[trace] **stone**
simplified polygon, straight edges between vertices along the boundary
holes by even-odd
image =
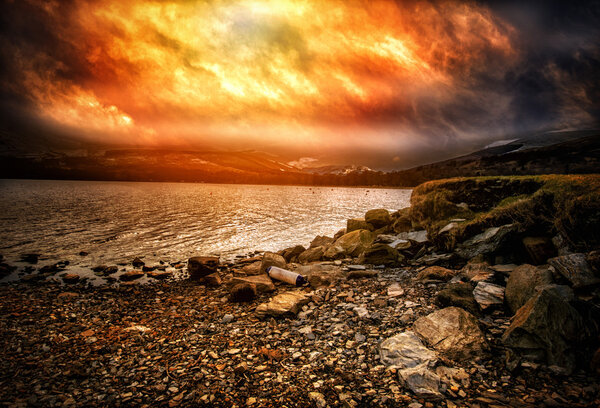
[[[225,314],[221,320],[221,323],[226,324],[232,322],[234,320],[234,316],[230,314]]]
[[[80,280],[80,276],[76,274],[65,274],[62,278],[65,283],[76,283]]]
[[[138,257],[136,257],[132,262],[132,266],[137,267],[135,268],[141,267],[145,265],[144,261],[142,260]]]
[[[568,255],[560,256],[548,260],[548,263],[555,268],[557,272],[568,280],[575,289],[584,288],[599,285],[600,283],[600,277],[596,275],[586,260],[586,255],[582,253],[576,253]]]
[[[220,286],[222,282],[221,278],[218,272],[215,273],[211,274],[210,274],[200,278],[196,281],[200,284],[204,284],[202,285],[217,287],[215,286]]]
[[[486,340],[478,325],[477,319],[473,315],[458,307],[447,307],[420,318],[413,325],[413,330],[435,349],[450,358],[461,361],[467,360],[481,355],[482,352],[487,349]]]
[[[310,297],[307,296],[300,292],[286,292],[275,296],[267,303],[259,305],[256,309],[256,314],[261,317],[266,315],[279,316],[289,314],[296,315],[302,306],[310,301]]]
[[[378,272],[373,270],[354,270],[356,271],[351,271],[346,275],[346,279],[350,280],[352,279],[373,278],[378,276]]]
[[[325,247],[333,243],[333,238],[325,236],[316,236],[311,242],[309,248],[321,247]]]
[[[342,236],[347,232],[346,228],[343,228],[336,232],[336,233],[333,238],[334,242]]]
[[[380,346],[380,359],[383,364],[389,365],[397,367],[400,380],[416,394],[420,396],[436,397],[440,396],[439,390],[440,380],[438,376],[431,371],[437,361],[435,353],[425,347],[420,339],[413,332],[405,331],[383,341]]]
[[[257,294],[257,289],[255,284],[249,283],[239,283],[232,286],[230,290],[229,299],[232,302],[248,302],[253,301]]]
[[[324,247],[320,246],[319,247],[311,248],[301,253],[298,257],[298,262],[303,264],[313,262],[317,262],[323,259],[325,251]]]
[[[247,283],[255,285],[257,292],[266,293],[275,291],[275,286],[273,282],[270,277],[266,273],[261,275],[252,276],[244,277],[233,277],[230,284],[235,285],[242,283]]]
[[[172,272],[168,271],[153,271],[147,273],[147,276],[158,280],[163,280],[172,277]]]
[[[253,262],[243,266],[240,271],[246,275],[259,275],[261,274],[260,270],[261,266],[261,261],[256,261],[258,262]]]
[[[504,287],[494,284],[481,281],[483,282],[478,282],[473,292],[473,296],[483,311],[484,310],[495,307],[501,307],[504,302],[504,294],[505,290]]]
[[[356,257],[360,255],[371,245],[375,238],[370,231],[362,229],[363,230],[356,230],[348,233],[339,238],[332,246],[340,247],[343,251],[344,256]]]
[[[455,222],[451,222],[437,232],[439,235],[447,233],[454,229],[458,228],[459,224]]]
[[[538,265],[545,264],[549,258],[551,258],[557,255],[557,251],[550,237],[526,237],[522,239],[523,246],[524,246],[534,265]]]
[[[493,280],[496,273],[496,271],[490,267],[488,263],[472,262],[474,263],[469,263],[462,268],[459,275],[473,282],[485,281],[489,281]]]
[[[545,285],[519,309],[513,318],[511,324],[502,337],[503,343],[524,357],[525,359],[550,365],[556,365],[563,368],[569,372],[574,369],[576,360],[575,355],[586,336],[586,328],[582,317],[561,294],[555,285]]]
[[[294,262],[297,260],[298,256],[306,250],[303,246],[299,245],[292,247],[283,250],[281,255],[282,255],[287,263]]]
[[[313,402],[314,405],[318,408],[325,408],[327,405],[323,394],[318,392],[309,392],[308,395],[309,400]]]
[[[417,231],[413,231],[401,233],[397,235],[398,239],[413,241],[414,243],[421,244],[427,243],[429,241],[426,230],[419,230]]]
[[[527,264],[523,264],[514,269],[511,273],[507,281],[505,292],[506,303],[513,314],[527,302],[535,293],[535,287],[553,283],[553,279],[552,274],[548,268],[535,266]]]
[[[365,264],[378,265],[395,266],[401,263],[404,258],[397,250],[385,244],[380,243],[378,244],[374,244],[364,250],[364,251],[360,257],[359,262]]]
[[[316,288],[330,285],[338,281],[342,276],[342,272],[340,267],[334,265],[322,264],[314,264],[298,267],[295,272],[302,274],[309,283],[311,287]]]
[[[266,273],[266,269],[271,266],[279,267],[280,268],[285,269],[287,264],[284,257],[278,254],[271,252],[265,252],[263,256],[261,265],[260,269],[260,273],[262,274]]]
[[[217,269],[220,261],[219,257],[213,256],[200,256],[189,258],[187,266],[191,281],[192,280],[198,280],[203,277],[217,272]]]
[[[420,257],[416,262],[419,264],[431,265],[435,265],[441,263],[448,263],[457,256],[453,253],[443,253],[441,254],[431,254]]]
[[[470,259],[482,255],[487,255],[495,253],[500,250],[509,237],[516,231],[516,227],[512,224],[508,224],[500,227],[495,227],[489,228],[484,232],[473,237],[460,244],[456,251],[458,255],[465,259]]]
[[[145,275],[142,271],[132,270],[124,273],[119,276],[120,281],[128,282],[139,279]]]
[[[401,287],[399,283],[392,283],[387,289],[387,293],[388,297],[398,297],[403,296],[405,292],[403,288]]]
[[[363,218],[358,218],[354,219],[348,219],[347,221],[347,225],[345,233],[349,233],[358,230],[368,230],[372,229],[372,225],[371,227]]]
[[[436,295],[435,302],[442,307],[454,306],[462,308],[475,315],[479,314],[479,306],[473,295],[473,286],[468,283],[450,283]]]
[[[365,217],[366,222],[374,227],[374,229],[378,229],[384,227],[388,225],[392,222],[391,216],[388,210],[384,209],[374,209],[366,212]]]
[[[447,281],[451,279],[455,276],[456,272],[452,270],[439,266],[431,266],[424,269],[417,274],[417,279],[424,281],[429,281],[433,280],[440,281]]]

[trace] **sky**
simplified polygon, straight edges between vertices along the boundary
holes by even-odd
[[[600,2],[568,1],[513,2],[471,1],[247,0],[231,1],[209,0],[150,1],[88,0],[3,0],[0,11],[0,126],[25,139],[33,132],[68,136],[90,143],[116,146],[171,147],[230,150],[251,149],[277,154],[299,166],[336,163],[361,164],[382,169],[404,168],[465,153],[495,142],[539,131],[596,127],[600,117]]]

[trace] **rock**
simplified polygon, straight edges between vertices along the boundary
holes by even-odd
[[[342,271],[338,266],[322,264],[314,264],[310,265],[302,266],[296,269],[296,272],[302,275],[309,283],[311,287],[316,288],[330,285],[334,283],[342,277]]]
[[[265,252],[263,256],[260,271],[261,275],[262,274],[266,273],[266,269],[271,266],[279,267],[280,268],[285,269],[287,264],[284,257],[278,254],[270,252]]]
[[[523,264],[512,271],[507,281],[505,292],[505,297],[509,308],[513,314],[527,302],[535,293],[535,288],[540,285],[544,285],[553,283],[552,273],[546,268]]]
[[[227,324],[233,321],[234,320],[234,316],[230,314],[225,314],[221,320],[221,323],[226,324]]]
[[[516,231],[516,227],[512,224],[508,224],[500,227],[495,227],[489,228],[484,232],[475,236],[460,244],[456,251],[458,255],[465,259],[470,259],[480,255],[487,255],[492,254],[498,251],[512,234]]]
[[[118,267],[116,266],[107,266],[103,271],[104,276],[111,275],[118,272]]]
[[[319,247],[311,248],[301,253],[298,257],[298,263],[304,263],[317,262],[323,259],[325,251],[324,247],[320,246]]]
[[[37,264],[40,256],[39,254],[23,254],[21,257],[21,261],[24,262],[32,264]]]
[[[312,401],[317,408],[325,408],[327,405],[323,394],[318,392],[309,392],[308,395],[309,400]]]
[[[441,263],[448,263],[457,256],[453,253],[444,253],[442,254],[432,254],[423,256],[416,260],[417,264],[433,265]]]
[[[426,230],[419,230],[417,231],[412,231],[408,232],[400,233],[397,235],[398,239],[414,241],[412,242],[419,244],[423,244],[429,241]]]
[[[333,238],[334,242],[342,236],[347,232],[345,228],[341,228],[338,232],[337,231]]]
[[[388,210],[384,209],[374,209],[366,212],[365,217],[366,222],[374,227],[374,229],[378,229],[384,227],[388,225],[392,222],[390,214]]]
[[[437,294],[435,300],[438,305],[442,307],[454,306],[462,308],[475,315],[479,314],[479,307],[473,295],[473,286],[468,283],[450,283],[441,291]]]
[[[297,260],[298,256],[306,250],[303,246],[299,245],[289,248],[283,250],[282,255],[287,263],[293,262]]]
[[[216,273],[210,274],[200,278],[196,281],[200,284],[213,287],[220,286],[222,282],[220,275],[217,271]]]
[[[591,361],[590,366],[591,371],[597,375],[600,375],[600,348],[598,348],[594,354]]]
[[[412,332],[407,331],[396,335],[383,341],[380,346],[380,359],[383,364],[390,365],[397,367],[400,380],[416,394],[420,396],[439,396],[439,390],[440,380],[438,376],[431,371],[437,360],[435,353],[425,347],[419,338]]]
[[[577,289],[582,288],[599,285],[600,283],[600,277],[597,276],[591,268],[586,259],[585,254],[579,253],[550,258],[547,262],[552,266],[564,277],[572,284],[573,288]]]
[[[538,265],[545,264],[548,259],[557,255],[557,252],[552,241],[549,237],[524,237],[522,242],[534,265]]]
[[[136,267],[141,267],[145,265],[144,261],[143,261],[138,257],[136,257],[132,262],[132,266]]]
[[[516,313],[511,324],[502,337],[503,343],[516,351],[528,360],[540,362],[565,368],[569,373],[575,366],[575,352],[585,337],[586,329],[582,317],[560,294],[556,288],[557,285],[546,285],[540,288],[537,294],[526,302]]]
[[[397,250],[385,244],[374,244],[364,250],[358,262],[366,264],[377,265],[395,266],[402,262],[404,258],[399,254]]]
[[[232,286],[230,290],[229,300],[232,302],[248,302],[253,301],[257,294],[257,290],[256,285],[250,283],[239,283]]]
[[[219,257],[213,256],[201,256],[189,258],[187,267],[191,280],[198,280],[203,277],[217,272],[217,269],[220,261]]]
[[[65,283],[69,283],[72,284],[72,283],[76,283],[80,280],[80,276],[76,274],[65,274],[62,278]]]
[[[258,262],[253,262],[243,266],[240,271],[246,275],[259,275],[261,274],[260,270],[261,268],[261,261],[256,261]]]
[[[387,289],[387,293],[388,297],[396,297],[403,296],[405,292],[403,288],[397,283],[392,283]]]
[[[451,279],[455,276],[456,272],[452,270],[438,266],[430,266],[421,271],[417,276],[417,279],[424,281],[429,281],[434,280],[439,281],[447,281]]]
[[[144,276],[144,274],[142,271],[132,270],[124,273],[119,276],[120,281],[129,282],[138,279]]]
[[[108,267],[107,265],[99,265],[91,268],[93,272],[103,273]]]
[[[231,281],[231,285],[236,285],[242,283],[247,283],[255,285],[257,292],[267,293],[275,291],[275,286],[270,278],[266,273],[261,275],[245,277],[233,277]]]
[[[257,316],[264,316],[268,315],[279,316],[287,314],[297,314],[302,306],[310,301],[310,297],[307,296],[300,292],[285,292],[272,298],[270,302],[259,305],[256,309]]]
[[[600,250],[590,251],[586,256],[586,259],[593,272],[594,272],[596,276],[600,276]]]
[[[469,263],[462,268],[459,275],[473,282],[488,281],[493,280],[496,273],[496,271],[490,267],[487,263],[480,263],[476,262],[472,263]]]
[[[481,281],[482,282],[478,282],[473,292],[473,296],[483,311],[484,310],[494,307],[501,307],[504,302],[504,294],[505,290],[504,287],[490,283]]]
[[[341,259],[346,257],[346,254],[344,248],[340,246],[333,244],[326,248],[325,249],[325,250],[322,257],[323,259],[332,260],[336,260]]]
[[[147,276],[154,279],[160,280],[164,280],[173,276],[172,272],[168,271],[152,271],[147,273]]]
[[[361,230],[356,230],[348,233],[339,238],[332,246],[336,246],[341,248],[344,254],[351,257],[356,257],[363,253],[366,248],[370,246],[374,239],[373,234],[369,231],[363,229]]]
[[[371,227],[363,218],[358,218],[354,219],[348,219],[345,234],[348,233],[358,230],[368,230],[372,229],[372,225]]]
[[[325,236],[316,236],[311,242],[309,248],[321,247],[325,247],[333,243],[333,238],[332,238]]]
[[[349,280],[354,279],[369,278],[373,278],[378,276],[378,272],[373,270],[357,270],[355,271],[350,271],[345,278]]]
[[[435,349],[452,359],[459,360],[465,360],[479,356],[487,347],[485,337],[479,328],[477,320],[474,316],[462,309],[457,307],[447,307],[420,318],[413,324],[413,330]]]
[[[412,228],[412,224],[410,216],[410,207],[400,210],[396,214],[396,218],[393,222],[392,226],[392,230],[397,233],[406,232],[410,231]]]

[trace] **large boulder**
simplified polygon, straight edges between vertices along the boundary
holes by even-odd
[[[575,253],[549,259],[548,263],[552,266],[564,277],[572,284],[573,288],[577,289],[582,288],[599,285],[600,283],[600,278],[591,268],[586,259],[586,255],[581,253]]]
[[[256,309],[256,315],[263,317],[269,315],[276,316],[280,316],[288,314],[296,315],[302,306],[310,301],[311,298],[300,292],[286,292],[275,296],[267,303],[259,305]]]
[[[374,227],[374,229],[379,229],[391,224],[392,220],[389,211],[385,209],[374,209],[366,212],[365,217],[366,222]]]
[[[522,242],[533,263],[537,265],[545,264],[549,258],[556,256],[557,252],[555,247],[550,237],[524,237]]]
[[[475,299],[480,306],[483,311],[490,308],[499,307],[503,306],[504,300],[505,290],[502,286],[494,284],[487,282],[481,281],[477,283],[477,284],[473,292],[473,295]]]
[[[380,360],[385,364],[397,367],[400,380],[417,395],[425,397],[439,397],[440,378],[431,370],[437,361],[435,353],[425,347],[419,338],[412,332],[407,331],[396,335],[383,341],[380,346]]]
[[[385,244],[379,243],[373,245],[366,249],[360,257],[359,262],[364,264],[394,266],[402,262],[404,257],[394,248]]]
[[[323,257],[325,252],[324,247],[320,246],[319,247],[311,248],[303,252],[299,255],[297,259],[299,263],[307,263],[320,261]]]
[[[366,222],[364,218],[355,218],[353,219],[348,219],[347,221],[347,225],[345,233],[349,233],[356,230],[360,230],[363,229],[368,230],[372,229],[372,226],[371,226]]]
[[[187,266],[189,274],[190,280],[197,280],[211,274],[216,273],[219,263],[219,257],[213,256],[201,256],[189,258]]]
[[[439,266],[431,266],[421,270],[417,276],[417,280],[428,281],[432,280],[437,281],[447,281],[451,279],[455,276],[456,272],[453,270],[449,269]]]
[[[480,255],[486,255],[493,254],[500,250],[509,237],[516,231],[516,227],[512,224],[508,224],[500,227],[495,227],[489,228],[484,232],[473,237],[460,244],[456,251],[458,255],[465,259],[470,259]]]
[[[570,372],[575,366],[575,353],[586,333],[585,322],[576,309],[571,306],[569,302],[571,295],[558,285],[547,285],[538,287],[537,293],[520,308],[515,315],[510,326],[504,334],[502,340],[505,345],[515,350],[526,359],[545,363],[549,365],[556,365],[564,368]]]
[[[265,252],[262,259],[260,270],[260,274],[266,273],[266,269],[271,266],[273,266],[285,269],[287,264],[285,258],[278,254],[270,252]]]
[[[316,236],[311,242],[309,248],[321,247],[325,247],[333,243],[333,238],[325,236]]]
[[[375,237],[369,230],[355,230],[344,235],[334,242],[327,252],[333,247],[340,247],[345,255],[352,257],[356,257],[363,253],[372,243]]]
[[[485,338],[478,325],[477,320],[474,316],[464,310],[457,307],[449,307],[434,312],[426,316],[420,318],[414,323],[413,330],[435,349],[452,359],[459,360],[466,360],[480,355],[487,347]]]
[[[455,306],[464,309],[473,314],[477,315],[480,311],[478,304],[473,295],[473,286],[469,283],[464,283],[461,282],[457,283],[450,283],[436,295],[435,301],[439,306],[444,307]]]
[[[233,277],[230,283],[230,285],[234,286],[242,283],[246,283],[254,285],[257,291],[265,293],[268,292],[272,292],[276,289],[270,277],[266,274],[253,276],[243,277]]]
[[[545,285],[553,283],[552,274],[547,267],[537,267],[532,265],[524,264],[514,269],[511,273],[507,281],[505,292],[506,303],[514,315],[535,293],[535,288],[541,285]]]

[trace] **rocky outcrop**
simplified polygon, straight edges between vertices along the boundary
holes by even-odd
[[[477,320],[474,316],[462,309],[457,307],[450,307],[442,309],[420,318],[414,323],[413,330],[435,349],[448,357],[459,361],[469,359],[480,355],[487,347],[485,338],[478,325]]]
[[[548,263],[555,268],[557,272],[569,281],[572,285],[576,289],[599,285],[600,285],[600,277],[592,269],[588,263],[585,254],[577,253],[548,259]]]
[[[219,257],[211,256],[201,256],[189,258],[187,267],[191,280],[197,280],[203,277],[217,272],[217,269],[220,261]]]
[[[513,349],[526,359],[562,367],[568,371],[572,371],[576,363],[576,349],[585,336],[586,328],[581,315],[570,305],[568,293],[556,285],[546,285],[538,288],[538,293],[528,300],[526,304],[517,311],[510,326],[502,337],[504,344]]]
[[[553,283],[552,273],[546,267],[537,267],[532,265],[524,264],[514,269],[511,273],[507,281],[505,292],[506,303],[513,314],[527,302],[535,293],[535,288],[541,285],[545,285]]]

